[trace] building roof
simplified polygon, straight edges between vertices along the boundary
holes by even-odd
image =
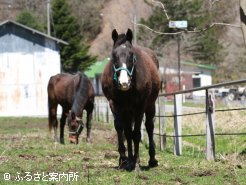
[[[95,75],[104,73],[103,72],[105,67],[109,60],[109,58],[106,58],[102,61],[98,61],[91,66],[89,70],[85,71],[85,75],[86,74],[88,78],[94,78],[95,76]]]
[[[37,34],[50,39],[56,41],[57,43],[61,43],[65,45],[68,45],[68,43],[64,41],[57,38],[56,38],[44,33],[37,30],[29,27],[17,22],[11,20],[7,20],[1,23],[0,24],[0,28],[5,25],[10,24],[12,24],[23,28],[30,31],[34,34]]]
[[[213,70],[217,69],[217,67],[215,66],[209,65],[199,64],[193,63],[189,61],[182,61],[181,64],[187,65],[195,67],[203,68]]]

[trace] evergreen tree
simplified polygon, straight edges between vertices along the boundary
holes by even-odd
[[[220,62],[222,59],[220,55],[220,51],[222,48],[222,46],[219,42],[216,35],[217,35],[215,30],[211,29],[204,32],[196,36],[191,39],[192,43],[192,45],[186,49],[188,52],[192,53],[194,60],[199,61],[200,61],[204,64],[210,64],[215,65],[215,63]]]
[[[72,14],[69,6],[65,0],[52,0],[52,8],[53,24],[51,28],[52,35],[69,43],[69,45],[61,46],[61,58],[62,68],[64,72],[68,72],[73,73],[79,70],[84,70],[86,69],[95,62],[96,58],[91,56],[88,54],[89,46],[85,42],[83,37],[80,32],[80,27],[77,20]]]
[[[16,17],[16,21],[31,28],[35,29],[42,32],[44,31],[44,26],[41,25],[36,18],[30,11],[24,10]]]
[[[210,24],[212,19],[215,15],[210,13],[203,0],[192,0],[194,1],[186,0],[173,1],[171,0],[159,0],[164,4],[168,14],[171,20],[188,20],[188,30],[194,30],[194,28],[198,29],[203,29]],[[218,35],[215,29],[210,29],[210,30],[197,34],[192,35],[190,41],[190,45],[185,50],[193,55],[193,58],[199,62],[210,64],[214,64],[213,62],[221,62],[221,57],[219,53],[222,47],[218,40]],[[162,32],[168,32],[170,33],[179,31],[181,30],[175,29],[170,29],[168,26],[169,20],[168,20],[160,7],[157,7],[154,11],[152,16],[146,21],[142,21],[142,23],[147,25],[155,30]],[[153,35],[152,43],[150,47],[155,48],[155,47],[160,48],[164,46],[166,42],[170,40],[175,38],[174,36],[160,35]],[[141,33],[144,33],[139,36],[140,40],[145,40],[146,34],[150,34],[141,28]]]

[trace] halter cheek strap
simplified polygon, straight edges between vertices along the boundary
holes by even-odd
[[[117,82],[118,81],[117,72],[123,70],[127,71],[127,74],[131,77],[132,77],[134,69],[135,69],[135,63],[137,62],[136,57],[136,55],[133,55],[133,66],[130,72],[127,68],[123,67],[116,68],[114,64],[113,63],[114,75],[113,79]]]

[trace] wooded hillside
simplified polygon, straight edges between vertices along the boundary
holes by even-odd
[[[177,31],[168,29],[166,16],[160,3],[154,3],[150,0],[126,0],[122,1],[116,0],[89,0],[75,0],[71,1],[67,1],[71,7],[72,13],[77,19],[80,25],[80,30],[83,35],[90,46],[90,54],[98,56],[98,60],[110,56],[112,40],[111,42],[111,33],[112,29],[116,28],[121,32],[129,28],[133,28],[132,20],[134,15],[136,15],[138,23],[143,23],[157,31],[162,32],[172,32]],[[241,29],[228,26],[214,26],[209,32],[197,34],[183,34],[181,40],[181,60],[188,60],[197,63],[203,63],[217,66],[219,68],[215,72],[215,82],[220,82],[235,79],[246,78],[246,66],[245,51]],[[239,6],[238,1],[217,0],[180,0],[175,2],[168,0],[160,0],[165,6],[168,15],[172,20],[179,19],[188,19],[189,30],[202,29],[207,27],[214,22],[225,23],[236,25],[240,25],[239,14]],[[152,47],[160,57],[162,65],[177,65],[177,40],[175,36],[161,36],[138,25],[137,30],[137,43],[143,45]],[[0,0],[0,22],[8,19],[15,20],[16,16],[23,10],[27,10],[34,14],[37,19],[46,27],[46,14],[47,16],[46,6],[47,0]],[[199,53],[202,49],[203,55]],[[205,39],[201,40],[202,36]]]

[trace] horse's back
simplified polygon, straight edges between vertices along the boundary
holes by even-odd
[[[73,96],[75,90],[74,85],[79,82],[79,76],[65,73],[59,73],[61,74],[57,74],[51,77],[50,78],[48,85],[48,98],[53,100],[54,101],[58,101],[56,102],[60,104],[65,103],[71,103]]]
[[[138,48],[143,52],[144,52],[149,56],[151,57],[152,61],[156,66],[158,70],[159,68],[159,62],[157,57],[154,51],[148,48],[140,46],[136,46],[136,48]]]
[[[142,59],[144,64],[150,73],[152,83],[156,84],[158,87],[161,82],[159,71],[159,62],[157,57],[155,53],[151,49],[144,47],[136,46],[136,48],[138,52]]]

